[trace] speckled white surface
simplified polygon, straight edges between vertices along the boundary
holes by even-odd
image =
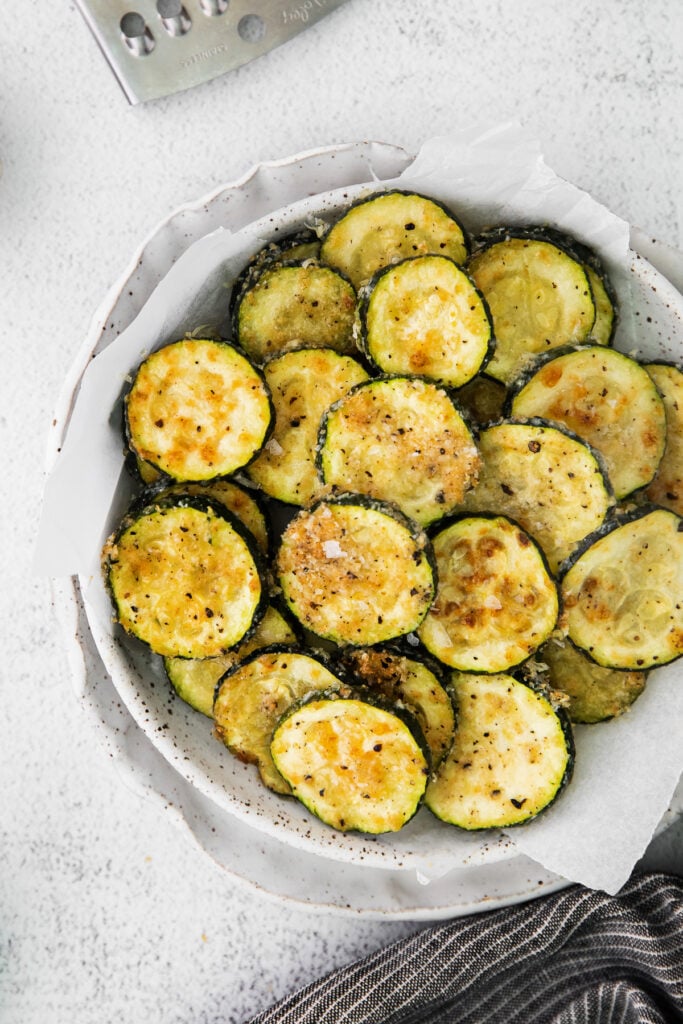
[[[540,138],[549,165],[649,234],[674,247],[682,244],[683,7],[663,1],[609,0],[602,4],[487,0],[468,6],[399,0],[351,0],[316,26],[263,59],[190,92],[136,108],[129,107],[73,4],[15,5],[0,44],[0,267],[0,328],[5,356],[0,413],[3,458],[2,615],[5,655],[0,672],[4,729],[0,750],[2,861],[0,876],[0,1020],[5,1024],[163,1021],[167,1024],[237,1024],[294,988],[419,926],[331,917],[279,906],[229,880],[158,805],[143,801],[121,782],[73,698],[63,646],[52,615],[48,583],[30,573],[32,546],[38,519],[47,429],[62,380],[88,328],[90,317],[142,238],[175,207],[239,175],[257,162],[340,141],[375,138],[415,150],[426,137],[473,120],[518,118]],[[680,832],[654,844],[649,863],[682,869]]]

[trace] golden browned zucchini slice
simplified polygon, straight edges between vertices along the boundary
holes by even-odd
[[[428,650],[443,663],[463,671],[498,673],[521,663],[550,635],[557,622],[559,607],[557,587],[540,549],[519,525],[504,516],[462,517],[439,531],[432,539],[437,566],[438,587],[436,599],[418,631],[420,638]]]
[[[647,673],[642,671],[623,671],[599,666],[567,640],[560,643],[551,638],[538,652],[538,659],[548,667],[551,689],[565,693],[569,697],[568,710],[571,721],[579,723],[595,723],[613,718],[625,712],[643,691],[647,678]]]
[[[294,644],[297,640],[297,635],[281,611],[270,604],[250,638],[224,654],[212,658],[196,659],[173,657],[164,657],[164,666],[167,676],[178,696],[196,710],[212,718],[215,690],[219,679],[230,669],[256,650],[276,644]]]
[[[349,278],[357,290],[380,269],[401,259],[430,253],[444,255],[461,264],[467,259],[468,245],[464,230],[453,214],[437,201],[415,193],[393,190],[389,192],[374,194],[353,204],[331,227],[321,243],[321,260],[336,268]]]
[[[496,348],[487,368],[488,374],[508,384],[540,353],[571,343],[579,343],[588,340],[595,318],[595,306],[584,266],[553,242],[531,237],[516,237],[510,232],[474,254],[467,266],[468,272],[486,299],[492,316]]]
[[[386,267],[376,275],[365,290],[359,307],[362,345],[372,362],[386,373],[419,374],[452,387],[459,387],[474,377],[489,357],[492,346],[492,329],[488,309],[480,293],[468,276],[453,260],[438,255],[424,255]]]
[[[574,748],[570,723],[562,709],[555,708],[544,694],[507,674],[481,675],[455,673],[452,679],[457,699],[457,727],[453,748],[428,786],[425,804],[441,820],[468,830],[510,827],[534,818],[552,803],[570,780],[573,768]]]
[[[240,760],[257,765],[262,780],[267,787],[279,793],[290,794],[290,786],[274,766],[270,751],[270,745],[273,731],[278,721],[291,705],[312,692],[337,690],[342,684],[318,655],[291,647],[278,646],[257,652],[232,668],[221,678],[217,687],[213,711],[216,735]]]
[[[173,495],[158,499],[155,503],[129,515],[104,547],[103,566],[115,608],[117,620],[126,631],[147,643],[152,650],[161,655],[200,658],[216,656],[238,643],[256,626],[264,610],[265,593],[255,543],[238,520],[223,507],[205,498]]]
[[[683,653],[683,519],[669,510],[655,507],[642,509],[606,524],[605,529],[588,538],[565,572],[561,584],[568,635],[574,643],[600,665],[627,670],[643,670],[671,662]]]
[[[316,451],[320,421],[327,408],[357,384],[367,379],[368,374],[357,360],[331,349],[313,348],[290,351],[274,358],[265,365],[263,372],[272,395],[275,412],[274,432],[263,450],[248,469],[248,476],[269,496],[287,503],[301,506],[309,504],[323,489],[316,468]]]
[[[465,497],[464,506],[468,511],[501,513],[517,521],[542,547],[553,573],[582,539],[602,523],[613,502],[610,486],[597,453],[585,442],[563,428],[540,420],[526,421],[506,420],[488,427],[479,434],[478,443],[482,464],[479,482]]]
[[[635,360],[617,350],[600,346],[585,346],[562,353],[545,360],[515,385],[510,406],[511,416],[525,418],[539,417],[562,424],[591,444],[602,455],[615,496],[621,498],[652,481],[663,454],[666,440],[666,419],[664,405],[655,385],[644,368]]]
[[[461,503],[467,490],[476,482],[479,465],[479,456],[471,433],[449,394],[436,384],[416,378],[393,377],[368,381],[355,387],[328,410],[321,423],[318,458],[322,480],[337,489],[364,494],[396,503],[405,514],[424,526],[442,517]]]
[[[263,445],[271,428],[272,408],[269,392],[261,373],[230,344],[203,339],[186,339],[165,346],[151,354],[139,367],[125,401],[127,437],[135,454],[175,480],[189,481],[206,480],[231,474],[248,463]]]
[[[268,267],[259,275],[255,283],[241,294],[235,313],[235,338],[254,362],[262,363],[272,356],[292,347],[320,346],[353,353],[356,347],[353,331],[355,318],[356,296],[354,288],[343,276],[329,267],[319,265],[313,261]]]
[[[432,550],[425,532],[393,506],[359,495],[342,495],[301,511],[285,528],[277,558],[276,569],[284,599],[295,617],[311,632],[340,644],[366,645],[380,643],[414,631],[424,617],[434,597],[435,581]]]
[[[347,649],[341,658],[344,669],[354,686],[364,686],[381,695],[392,704],[403,703],[417,718],[429,748],[432,766],[439,765],[452,746],[455,724],[454,706],[450,685],[445,677],[443,668],[422,653],[407,655],[397,650],[381,646],[373,648]]]
[[[648,363],[645,368],[657,387],[664,401],[666,417],[666,444],[663,456],[654,479],[646,490],[647,498],[683,516],[683,373],[679,366],[663,363]]]
[[[270,750],[276,767],[291,787],[294,795],[314,814],[327,824],[341,831],[355,830],[372,834],[398,831],[417,811],[422,800],[430,769],[423,738],[407,714],[396,707],[388,709],[366,699],[333,695],[315,695],[291,709],[275,728]]]

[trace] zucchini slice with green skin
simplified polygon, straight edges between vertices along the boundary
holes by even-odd
[[[655,476],[645,492],[648,499],[683,516],[683,370],[676,365],[660,362],[646,364],[645,368],[661,394],[664,404],[666,416],[666,446]]]
[[[454,673],[452,680],[457,700],[457,726],[453,749],[427,787],[424,804],[441,820],[467,830],[505,828],[529,821],[550,806],[571,779],[574,760],[574,744],[569,720],[562,708],[556,708],[544,694],[508,674],[486,675]]]
[[[507,390],[505,385],[484,373],[480,373],[458,389],[455,395],[456,401],[468,420],[477,427],[483,427],[503,417],[503,412],[507,398]]]
[[[308,260],[266,267],[260,274],[254,284],[243,291],[235,310],[235,338],[250,358],[259,363],[292,347],[313,346],[332,348],[345,353],[357,352],[354,334],[356,293],[349,281],[333,269]]]
[[[491,353],[493,344],[491,320],[486,303],[478,289],[460,266],[451,259],[438,255],[425,255],[407,259],[382,269],[363,291],[359,309],[362,348],[373,363],[385,373],[418,374],[452,387],[461,387],[483,368]]]
[[[376,193],[356,202],[333,224],[322,240],[320,256],[322,261],[337,269],[349,279],[357,290],[366,283],[382,268],[405,258],[429,254],[437,254],[449,257],[459,264],[465,263],[469,250],[469,243],[464,229],[453,213],[438,201],[419,194],[397,190]]]
[[[564,428],[535,418],[528,421],[504,420],[481,431],[477,441],[483,463],[478,484],[465,496],[464,507],[469,512],[498,512],[516,521],[542,547],[552,572],[569,556],[580,541],[601,525],[613,503],[611,488],[600,456],[587,443]]]
[[[125,518],[120,528],[107,542],[103,551],[103,567],[118,621],[125,631],[145,642],[153,651],[161,655],[200,658],[215,656],[239,643],[257,626],[265,607],[265,588],[262,581],[262,562],[255,543],[241,523],[223,506],[202,497],[173,495],[158,499],[152,505],[136,510]]]
[[[542,238],[530,237],[528,233],[500,231],[498,241],[488,239],[484,248],[476,252],[467,265],[468,272],[486,299],[492,317],[496,348],[487,366],[487,373],[506,384],[511,382],[537,354],[568,344],[585,342],[589,337],[596,317],[594,300],[584,266],[558,245]]]
[[[561,643],[551,638],[538,652],[538,658],[549,669],[549,683],[553,690],[566,694],[569,699],[567,711],[572,722],[590,724],[601,722],[618,716],[626,711],[643,691],[647,680],[647,672],[618,670],[599,666],[567,640]]]
[[[197,481],[229,475],[250,462],[266,441],[272,426],[273,413],[270,395],[262,375],[236,348],[224,342],[188,338],[165,346],[151,354],[139,367],[125,401],[126,430],[129,443],[135,454],[174,480]]]
[[[288,708],[310,693],[320,691],[329,692],[339,690],[343,684],[327,666],[320,652],[313,653],[294,647],[283,647],[279,645],[256,652],[225,673],[217,684],[213,710],[216,737],[240,760],[257,765],[260,776],[265,785],[276,792],[288,795],[291,791],[289,785],[275,767],[270,750],[271,737],[278,721]]]
[[[275,728],[270,748],[274,763],[296,797],[317,817],[337,830],[379,834],[398,831],[414,816],[422,801],[430,771],[428,753],[416,723],[403,711],[396,708],[388,709],[366,698],[346,697],[334,694],[312,696],[290,709]]]
[[[440,764],[452,746],[455,726],[455,716],[452,690],[442,667],[426,656],[407,655],[394,648],[379,646],[370,648],[347,649],[342,656],[342,665],[350,681],[382,696],[392,704],[399,702],[405,705],[417,718],[429,748],[433,769]]]
[[[594,322],[590,334],[590,340],[596,344],[604,346],[610,346],[614,338],[617,321],[617,309],[615,297],[607,278],[588,262],[583,264],[588,279],[592,294],[596,313]]]
[[[367,371],[356,359],[326,348],[307,348],[293,350],[274,358],[265,365],[263,372],[272,395],[275,412],[274,431],[264,449],[247,470],[249,477],[269,496],[289,504],[305,506],[319,496],[323,489],[316,467],[316,453],[320,420],[327,408],[357,384],[368,379]]]
[[[271,529],[269,520],[259,498],[234,480],[221,479],[203,483],[180,483],[164,486],[155,492],[155,497],[159,498],[167,494],[204,496],[223,505],[240,520],[254,538],[262,554],[267,557],[271,546]]]
[[[414,631],[423,619],[432,602],[436,587],[432,548],[424,531],[392,505],[352,493],[321,501],[309,509],[300,511],[284,530],[276,562],[276,570],[284,600],[298,621],[312,633],[341,645],[364,646],[383,642]]]
[[[465,672],[498,673],[522,663],[549,637],[556,625],[559,612],[558,588],[540,548],[519,525],[506,517],[489,515],[459,518],[438,531],[432,539],[437,566],[438,584],[436,599],[418,631],[418,635],[427,649],[444,664]]]
[[[173,657],[164,657],[164,666],[167,676],[178,696],[196,710],[208,717],[212,717],[215,691],[219,679],[231,668],[255,651],[276,644],[295,644],[298,639],[297,634],[282,612],[273,605],[269,605],[251,637],[229,652],[212,658],[192,659]]]
[[[615,496],[621,498],[647,485],[653,478],[663,455],[666,442],[666,417],[664,405],[656,386],[644,367],[635,360],[617,350],[596,345],[589,345],[545,357],[515,384],[508,410],[513,417],[524,418],[539,417],[563,425],[588,442],[602,455]]]
[[[321,477],[325,483],[340,490],[359,493],[395,503],[405,514],[424,526],[442,517],[461,503],[467,490],[476,482],[480,460],[474,440],[451,395],[438,385],[420,378],[390,377],[358,384],[328,409],[321,422],[317,459]]]
[[[566,567],[561,580],[561,589],[568,635],[572,642],[601,666],[629,670],[644,670],[671,662],[683,654],[683,519],[668,509],[654,507],[616,518],[587,539]]]

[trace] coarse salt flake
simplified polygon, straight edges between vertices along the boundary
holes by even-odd
[[[322,543],[324,553],[326,558],[331,559],[343,557],[345,553],[342,549],[338,541],[334,540],[327,540]]]

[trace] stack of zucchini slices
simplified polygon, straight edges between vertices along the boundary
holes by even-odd
[[[573,723],[602,722],[626,711],[644,688],[649,672],[683,654],[683,373],[674,365],[641,362],[612,348],[618,308],[609,279],[593,252],[555,229],[493,229],[472,240],[454,213],[430,197],[396,190],[369,194],[318,231],[300,231],[257,252],[233,285],[229,309],[230,337],[172,340],[142,361],[124,398],[126,447],[141,491],[103,550],[103,569],[119,625],[158,654],[177,696],[214,722],[214,734],[238,759],[255,766],[265,787],[301,803],[332,828],[378,834],[401,829],[423,805],[442,820],[467,830],[506,827],[528,821],[549,807],[571,778],[574,758]]]

